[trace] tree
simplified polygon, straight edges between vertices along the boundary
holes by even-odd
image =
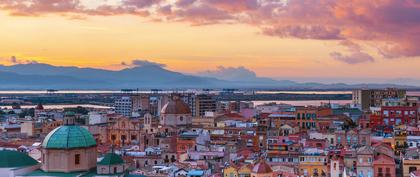
[[[65,107],[64,112],[74,112],[78,114],[87,115],[89,112],[86,108],[79,106],[75,108],[66,108]]]
[[[23,118],[27,116],[29,116],[34,117],[35,113],[35,112],[34,108],[29,108],[31,109],[24,109],[19,115],[19,117]]]

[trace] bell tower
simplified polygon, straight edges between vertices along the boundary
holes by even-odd
[[[64,125],[68,126],[69,125],[75,125],[75,121],[76,115],[74,112],[66,112],[64,116]]]

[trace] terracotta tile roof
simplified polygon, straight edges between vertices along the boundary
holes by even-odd
[[[272,168],[264,161],[266,160],[261,160],[253,167],[252,172],[254,173],[261,174],[265,173],[269,173],[273,172]]]

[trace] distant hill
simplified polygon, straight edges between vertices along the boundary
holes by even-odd
[[[248,77],[233,77],[228,80],[225,80],[208,76],[202,73],[198,76],[189,75],[168,70],[158,65],[149,65],[123,69],[118,71],[114,71],[102,69],[55,66],[47,64],[37,63],[20,64],[9,66],[0,65],[0,89],[95,89],[106,89],[139,88],[145,89],[156,88],[166,89],[187,88],[268,88],[298,90],[308,90],[312,89],[317,90],[337,89],[370,88],[400,87],[403,88],[416,88],[411,86],[390,84],[364,84],[350,85],[342,83],[336,84],[306,83],[299,83],[288,80],[276,80],[269,78],[263,78],[254,76]]]

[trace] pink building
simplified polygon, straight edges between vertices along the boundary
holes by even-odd
[[[374,171],[374,176],[377,177],[396,177],[396,165],[394,159],[386,155],[380,154],[375,159],[373,163]]]

